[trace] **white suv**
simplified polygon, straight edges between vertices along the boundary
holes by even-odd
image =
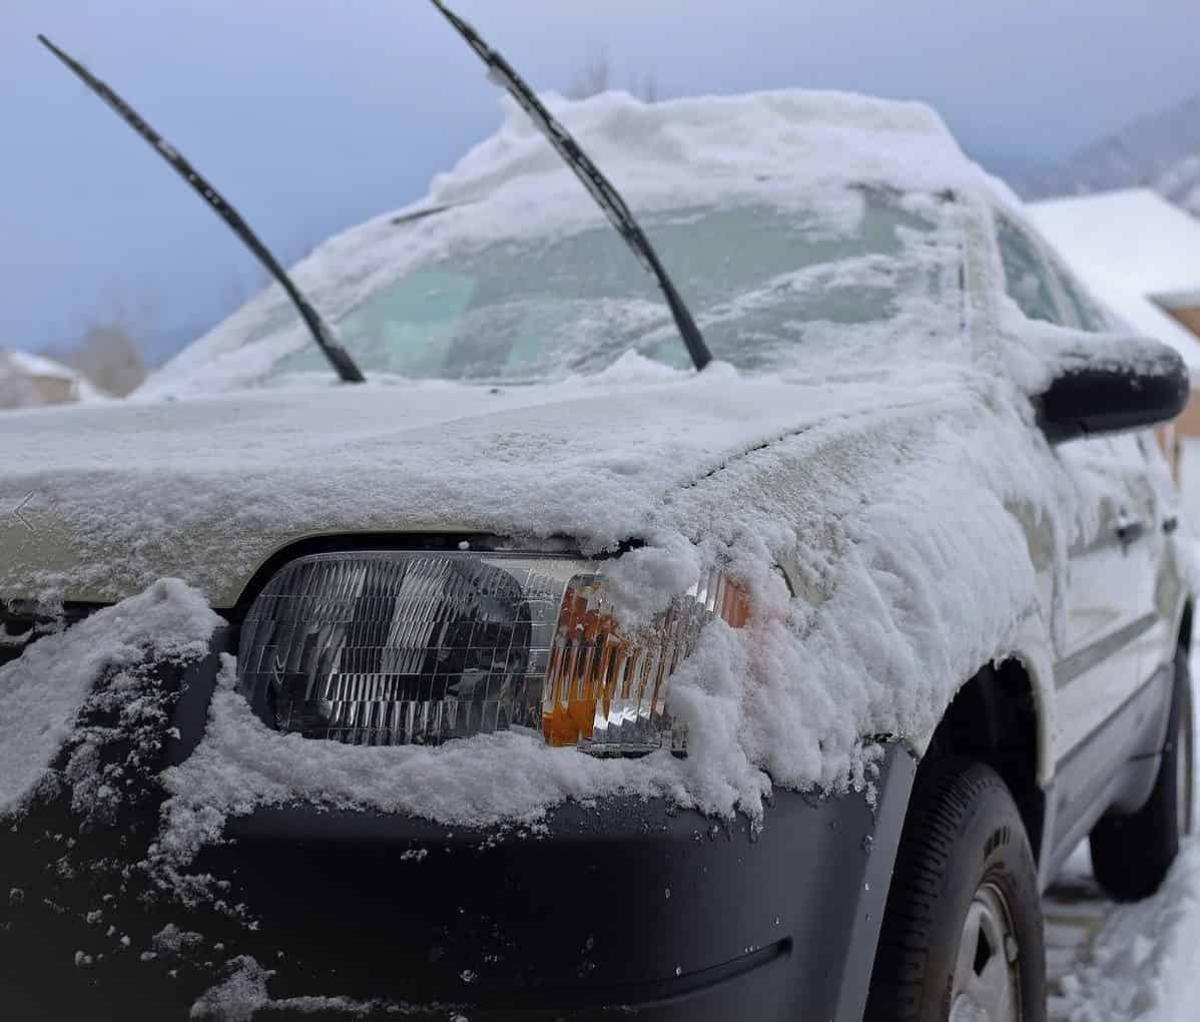
[[[104,1003],[159,1017],[336,1008],[431,1018],[859,1019],[1044,1019],[1040,890],[1080,839],[1090,834],[1098,879],[1117,897],[1141,897],[1159,884],[1191,822],[1190,593],[1176,538],[1175,493],[1149,428],[1181,410],[1189,382],[1175,352],[1125,336],[1042,245],[1005,191],[967,161],[927,108],[839,94],[784,92],[646,104],[612,94],[556,110],[621,187],[629,207],[597,172],[588,180],[625,238],[612,230],[522,111],[436,183],[427,200],[331,239],[293,270],[320,345],[371,383],[333,383],[283,289],[266,291],[163,369],[136,400],[0,417],[0,494],[21,510],[0,526],[0,811],[11,816],[0,837],[0,986],[20,1017],[62,1017]],[[561,149],[577,145],[539,106]]]

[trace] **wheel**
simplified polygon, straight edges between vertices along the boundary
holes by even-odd
[[[882,926],[865,1016],[866,1022],[961,1022],[1045,1022],[1044,959],[1041,907],[1035,865],[1021,816],[1003,780],[989,767],[963,759],[950,758],[921,765],[903,831]]]
[[[1138,900],[1155,892],[1165,877],[1178,852],[1182,838],[1191,832],[1193,807],[1194,761],[1194,738],[1191,689],[1187,649],[1179,648],[1174,664],[1175,682],[1165,747],[1152,793],[1144,806],[1133,814],[1104,816],[1089,835],[1094,875],[1104,889],[1117,900]]]

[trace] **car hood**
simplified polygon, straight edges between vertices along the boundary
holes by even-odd
[[[161,577],[178,577],[201,589],[215,608],[235,605],[256,570],[278,550],[307,537],[383,533],[488,533],[520,542],[560,535],[592,553],[669,526],[694,537],[712,530],[711,510],[725,499],[714,480],[748,455],[820,426],[822,441],[803,456],[809,462],[866,430],[885,432],[898,416],[945,404],[946,382],[876,373],[818,380],[749,377],[720,364],[699,375],[667,373],[651,382],[604,378],[547,385],[496,388],[440,384],[264,390],[175,402],[81,406],[0,415],[0,596],[111,602],[129,596]],[[808,503],[819,490],[821,473],[809,471]],[[846,491],[844,456],[834,472]],[[894,462],[895,454],[880,450],[873,462]],[[741,475],[742,500],[755,488]],[[750,468],[750,481],[770,469]]]

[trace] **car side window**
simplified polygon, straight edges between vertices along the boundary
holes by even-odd
[[[1103,332],[1109,328],[1106,317],[1085,294],[1067,273],[1062,272],[1056,267],[1051,268],[1081,328],[1090,332]]]
[[[1042,260],[1032,240],[1014,224],[1002,216],[996,215],[997,238],[1003,265],[1007,292],[1028,318],[1058,324],[1062,324],[1062,317],[1055,301],[1049,269]]]

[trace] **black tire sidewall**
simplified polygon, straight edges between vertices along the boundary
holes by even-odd
[[[924,1022],[943,1022],[949,1017],[954,973],[967,914],[975,894],[984,883],[992,883],[1001,892],[1010,916],[1011,932],[1017,943],[1022,1022],[1043,1022],[1045,1015],[1043,924],[1036,870],[1021,815],[1001,777],[986,765],[949,758],[923,767],[906,822],[895,876],[901,887],[889,897],[888,912],[909,918],[924,916],[923,967],[914,1006],[917,1012],[889,1012],[882,989],[868,1018],[911,1017]],[[911,935],[905,961],[893,979],[903,983],[904,975],[913,976]],[[904,880],[916,878],[924,893],[914,901],[905,895]]]
[[[1191,685],[1187,649],[1180,646],[1175,655],[1172,695],[1165,740],[1154,785],[1145,804],[1135,812],[1127,814],[1108,813],[1098,821],[1091,834],[1090,841],[1094,874],[1101,885],[1111,896],[1122,901],[1140,900],[1154,893],[1165,878],[1178,853],[1187,822],[1178,818],[1178,758],[1183,755],[1190,761],[1194,754]],[[1188,763],[1189,772],[1195,765]]]

